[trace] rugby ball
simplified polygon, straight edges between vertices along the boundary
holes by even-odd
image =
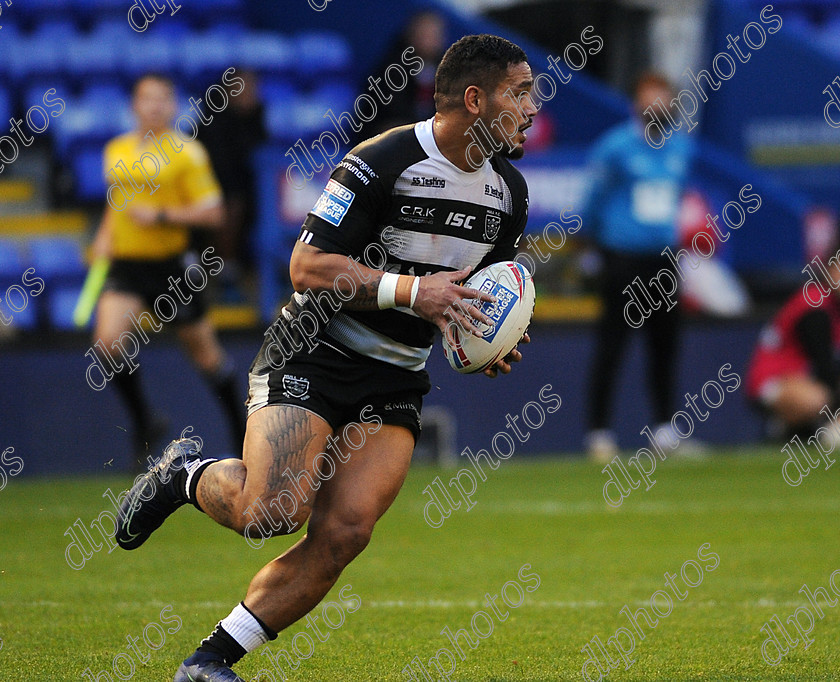
[[[492,326],[474,320],[472,324],[484,334],[481,338],[468,333],[457,324],[452,323],[449,328],[456,344],[451,346],[444,335],[443,342],[444,352],[452,368],[462,374],[481,372],[508,354],[521,339],[530,322],[533,313],[535,298],[535,290],[531,273],[522,265],[513,261],[503,261],[488,266],[470,276],[463,285],[496,296],[497,303],[483,302],[479,309],[493,321]]]

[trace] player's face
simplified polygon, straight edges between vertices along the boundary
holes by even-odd
[[[163,129],[170,126],[176,112],[175,96],[171,89],[166,83],[152,79],[147,79],[140,82],[136,87],[133,99],[133,108],[139,128],[143,131]]]
[[[659,100],[666,108],[669,104],[672,94],[668,88],[658,85],[651,84],[641,87],[638,91],[635,97],[635,106],[638,116],[647,122],[649,117],[643,112]]]
[[[530,95],[533,82],[530,66],[526,62],[508,66],[506,76],[500,81],[491,97],[490,106],[484,117],[484,123],[491,132],[495,142],[504,144],[499,154],[517,160],[524,155],[524,144],[527,138],[525,132],[532,124],[537,109]],[[512,125],[515,119],[517,128]]]

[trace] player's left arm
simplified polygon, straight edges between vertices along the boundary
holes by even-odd
[[[200,143],[192,143],[180,153],[185,155],[178,160],[186,163],[182,174],[184,194],[187,200],[183,204],[154,207],[138,205],[130,207],[131,217],[140,224],[146,226],[161,224],[176,224],[187,225],[193,228],[218,229],[224,225],[224,207],[221,189],[211,167],[208,155]]]
[[[476,268],[478,270],[495,262],[515,260],[518,246],[524,232],[528,215],[528,190],[523,177],[519,176],[520,186],[511,188],[514,193],[514,215],[511,228],[503,233],[494,247]],[[500,373],[509,374],[512,368],[511,363],[522,361],[522,354],[516,345],[506,356],[498,361],[492,366],[484,370],[483,374],[494,379]],[[530,343],[530,337],[526,330],[519,343]]]

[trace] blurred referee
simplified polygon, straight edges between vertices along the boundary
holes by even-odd
[[[128,173],[124,187],[138,189],[122,211],[107,205],[92,247],[92,257],[107,257],[111,262],[109,273],[97,306],[94,341],[101,340],[109,350],[122,333],[134,329],[132,320],[151,307],[160,295],[166,294],[175,300],[170,279],[181,280],[176,317],[171,321],[188,354],[223,404],[235,442],[241,443],[245,431],[244,408],[235,384],[233,363],[226,355],[207,317],[203,291],[195,292],[184,285],[185,269],[196,257],[188,252],[189,228],[219,228],[223,220],[222,194],[204,149],[198,142],[182,141],[171,127],[177,109],[173,82],[162,75],[150,74],[140,78],[134,85],[132,104],[136,122],[135,130],[115,138],[105,146],[104,167],[106,174],[118,164]],[[144,397],[138,371],[129,373],[126,366],[112,378],[134,421],[135,456],[139,462],[144,462],[146,448],[164,435],[165,421],[153,415]],[[160,166],[156,190],[132,166],[146,152],[156,156]],[[160,331],[161,323],[143,315],[153,331]],[[150,130],[160,142],[160,151],[156,148]]]

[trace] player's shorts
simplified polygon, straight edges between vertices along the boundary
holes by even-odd
[[[267,336],[249,371],[248,415],[268,405],[293,405],[307,410],[321,417],[335,430],[346,424],[372,420],[374,414],[382,423],[406,427],[417,442],[420,432],[420,414],[422,407],[422,397],[431,390],[428,374],[425,370],[412,371],[399,367],[321,342],[308,353],[306,347],[285,360],[279,370],[268,364],[266,353],[271,337]]]
[[[112,261],[103,290],[132,294],[141,298],[152,312],[163,322],[172,322],[176,324],[187,324],[196,322],[206,315],[207,307],[203,290],[195,291],[189,287],[185,281],[185,271],[193,263],[199,263],[194,254],[187,253],[180,256],[158,261],[116,259]],[[178,294],[169,282],[171,276],[175,281],[180,280],[176,285],[182,296]]]

